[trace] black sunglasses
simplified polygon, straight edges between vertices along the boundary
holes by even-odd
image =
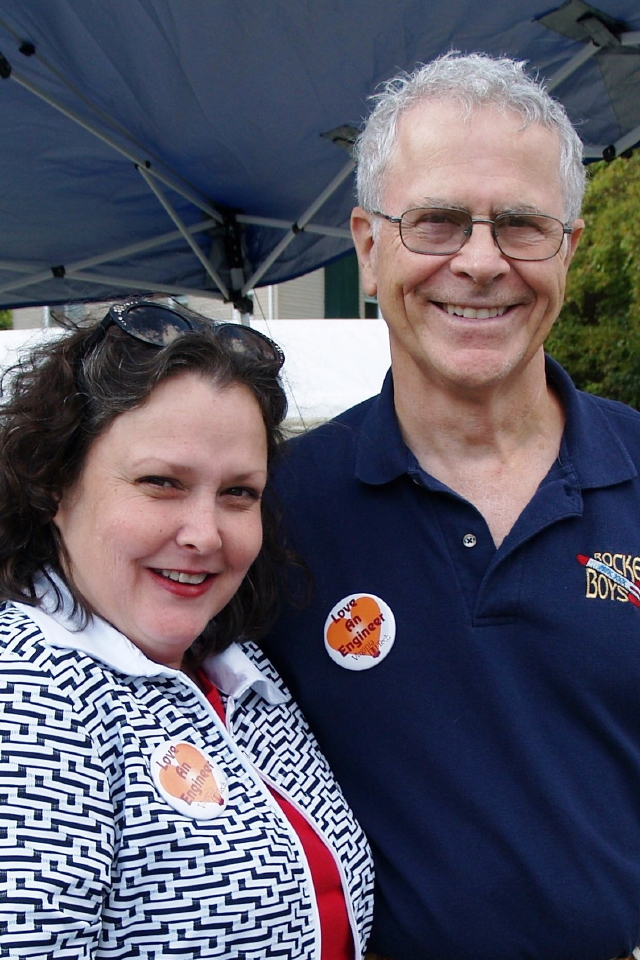
[[[132,337],[159,348],[166,347],[179,337],[187,333],[209,331],[229,350],[249,360],[273,365],[276,371],[280,370],[285,360],[284,353],[276,343],[253,328],[232,322],[208,320],[186,310],[151,301],[135,300],[111,306],[108,312],[84,345],[83,357],[104,337],[109,327],[115,324]]]

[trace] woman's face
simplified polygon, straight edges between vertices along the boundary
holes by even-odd
[[[120,415],[90,448],[79,481],[62,498],[55,520],[68,552],[73,580],[91,606],[156,662],[179,668],[185,651],[208,623],[231,599],[259,551],[262,539],[260,499],[267,479],[267,435],[258,403],[247,386],[237,385],[221,389],[197,374],[185,373],[156,386],[145,405]]]

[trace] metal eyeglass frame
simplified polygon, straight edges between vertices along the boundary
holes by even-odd
[[[556,222],[562,227],[562,233],[556,250],[551,254],[541,257],[529,257],[515,256],[504,251],[501,246],[496,229],[496,225],[500,220],[518,215],[520,211],[511,211],[500,214],[493,219],[472,217],[464,211],[453,208],[429,207],[411,207],[399,216],[391,216],[377,210],[367,211],[373,215],[378,216],[393,224],[397,224],[401,241],[405,248],[414,253],[427,256],[452,256],[460,251],[471,237],[473,226],[477,223],[484,223],[490,225],[493,239],[501,254],[509,259],[527,262],[543,262],[556,256],[562,247],[564,237],[573,234],[573,228],[569,227],[556,217],[545,214],[521,213],[521,215],[542,218]],[[461,224],[463,239],[459,246],[453,250],[433,252],[417,250],[409,246],[403,234],[402,225],[404,219],[408,214],[419,210],[425,210],[456,214],[468,222],[466,228]]]

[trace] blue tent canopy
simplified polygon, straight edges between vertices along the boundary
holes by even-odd
[[[116,297],[133,292],[212,293],[246,308],[247,291],[256,286],[281,282],[322,266],[351,249],[347,223],[354,198],[350,140],[368,111],[367,98],[384,79],[452,48],[522,58],[563,102],[585,141],[585,159],[613,158],[640,142],[640,6],[636,0],[598,0],[597,8],[575,0],[554,8],[538,0],[449,0],[444,4],[421,0],[55,0],[0,0],[0,223],[0,306],[24,306]]]

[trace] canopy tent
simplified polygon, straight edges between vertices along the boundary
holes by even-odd
[[[0,306],[20,306],[106,299],[134,292],[211,293],[249,311],[248,292],[255,286],[282,282],[328,263],[351,249],[347,223],[354,196],[350,144],[379,82],[452,48],[521,57],[563,102],[585,141],[585,159],[613,158],[640,142],[640,6],[636,0],[598,0],[598,8],[573,0],[553,10],[540,0],[448,0],[447,4],[416,0],[46,0],[0,0],[0,183]]]

